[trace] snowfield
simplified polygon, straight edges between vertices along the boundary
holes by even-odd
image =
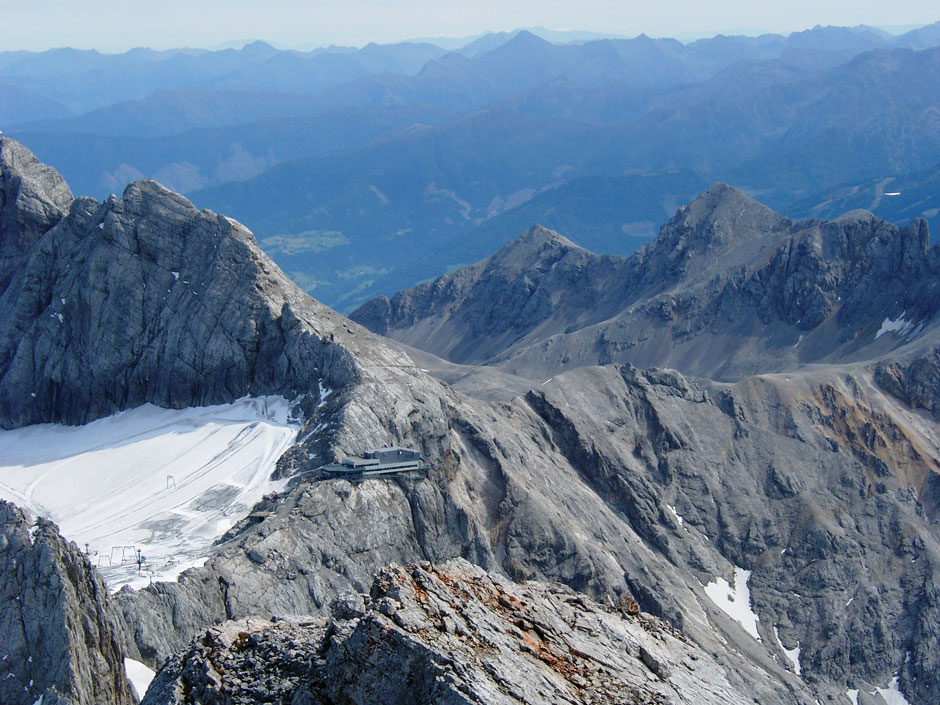
[[[47,424],[0,432],[0,497],[56,522],[62,534],[88,552],[113,591],[126,584],[139,588],[153,580],[172,580],[185,568],[203,563],[211,543],[247,514],[251,507],[267,493],[281,489],[284,483],[270,481],[277,459],[293,443],[299,428],[288,422],[288,402],[280,397],[244,398],[228,405],[172,410],[146,405],[78,427]],[[138,549],[146,558],[138,571]]]
[[[760,638],[757,625],[759,621],[758,615],[752,611],[748,584],[751,572],[735,565],[733,584],[729,585],[720,575],[703,588],[706,594],[715,605],[736,621],[755,639],[760,642]]]
[[[128,658],[124,659],[125,670],[128,680],[130,680],[138,696],[138,700],[142,699],[155,675],[154,671],[144,664],[138,661]]]

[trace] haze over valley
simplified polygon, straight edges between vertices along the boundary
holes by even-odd
[[[789,35],[720,36],[684,44],[672,39],[583,39],[561,45],[524,30],[483,36],[452,51],[425,42],[285,52],[259,41],[235,50],[137,50],[115,55],[69,50],[0,53],[0,120],[5,130],[61,172],[76,191],[102,198],[138,178],[154,178],[205,207],[234,216],[253,230],[262,246],[306,291],[339,310],[348,311],[377,294],[385,295],[484,257],[536,222],[560,231],[592,250],[625,256],[650,239],[677,208],[715,181],[730,182],[788,215],[833,217],[843,203],[906,219],[936,219],[939,205],[922,184],[940,164],[937,124],[940,26],[932,25],[895,36],[870,27],[818,27]]]

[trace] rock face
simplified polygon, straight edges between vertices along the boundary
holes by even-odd
[[[52,227],[62,218],[72,202],[72,194],[60,175],[52,168],[39,162],[31,152],[15,141],[0,136],[0,292],[5,289],[20,259],[31,248],[38,238]]]
[[[453,361],[478,363],[492,359],[521,340],[533,329],[560,321],[594,320],[616,313],[615,309],[602,310],[604,303],[618,298],[628,262],[627,258],[596,255],[575,245],[560,235],[540,226],[535,226],[487,260],[459,270],[453,274],[399,293],[391,301],[383,296],[360,307],[351,317],[375,332],[395,338]]]
[[[752,699],[727,682],[720,666],[670,626],[650,616],[603,608],[564,586],[530,582],[518,585],[459,560],[440,565],[392,566],[378,573],[368,596],[340,600],[332,620],[283,621],[274,624],[258,617],[222,624],[194,640],[187,650],[167,661],[148,692],[143,705],[180,705],[189,701],[246,704],[267,701],[321,704],[335,703],[500,704],[609,703],[643,705],[657,703],[747,703]]]
[[[61,538],[55,525],[41,519],[34,528],[21,511],[11,504],[0,501],[0,633],[3,637],[0,647],[0,702],[10,705],[31,705],[42,696],[44,702],[59,702],[71,705],[130,705],[137,702],[124,671],[124,636],[119,613],[113,612],[102,580],[78,549]]]
[[[153,182],[137,182],[127,189],[122,199],[100,203],[83,197],[73,202],[67,216],[40,238],[21,261],[0,299],[4,324],[0,332],[0,420],[6,427],[48,421],[81,423],[147,402],[174,408],[225,402],[245,395],[282,394],[292,397],[316,388],[320,378],[333,388],[345,381],[341,363],[333,362],[328,344],[304,331],[294,310],[316,308],[312,301],[296,292],[258,249],[250,233],[232,220],[193,208],[188,202]]]
[[[655,241],[628,259],[594,255],[537,226],[484,262],[363,306],[350,316],[371,329],[456,363],[489,365],[539,381],[565,370],[585,365],[628,362],[642,366],[667,366],[715,379],[733,381],[749,374],[790,369],[804,363],[852,361],[877,357],[918,335],[933,323],[940,308],[940,250],[931,249],[924,220],[899,228],[858,210],[834,221],[789,221],[728,186],[718,183],[672,217]]]
[[[445,411],[449,432],[436,440],[448,448],[426,480],[304,483],[283,498],[271,517],[236,532],[204,569],[186,574],[180,582],[117,595],[143,659],[156,664],[200,631],[200,624],[256,614],[330,614],[330,595],[368,588],[370,566],[401,560],[441,560],[457,554],[518,580],[553,579],[614,604],[631,599],[678,627],[723,664],[734,687],[754,693],[761,703],[807,702],[856,687],[885,687],[896,672],[911,703],[929,703],[937,691],[936,618],[940,598],[933,575],[940,564],[940,543],[919,493],[939,468],[931,444],[932,422],[909,415],[898,401],[880,391],[870,375],[751,378],[736,385],[698,386],[674,372],[608,366],[571,371],[510,404],[493,406],[465,400]],[[730,583],[739,569],[749,570],[749,604],[758,617],[758,642],[716,606],[701,588],[722,577]],[[799,678],[783,649],[799,648]],[[776,685],[764,687],[769,673]]]

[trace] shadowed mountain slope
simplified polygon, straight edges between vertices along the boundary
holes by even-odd
[[[0,500],[0,628],[4,637],[0,649],[0,698],[5,705],[32,705],[36,702],[49,702],[61,705],[131,705],[138,701],[124,673],[123,623],[100,575],[76,546],[61,537],[53,523],[43,519],[34,522],[13,504]]]

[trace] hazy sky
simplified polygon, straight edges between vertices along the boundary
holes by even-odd
[[[649,0],[581,0],[561,2],[554,0],[350,0],[329,2],[293,0],[66,0],[0,0],[0,50],[19,49],[41,50],[62,45],[119,52],[135,46],[166,48],[182,46],[211,47],[232,40],[258,38],[288,47],[394,41],[421,36],[461,36],[525,26],[598,31],[634,36],[642,32],[655,36],[684,36],[741,30],[795,31],[819,24],[894,26],[931,23],[940,19],[940,7],[935,0]]]

